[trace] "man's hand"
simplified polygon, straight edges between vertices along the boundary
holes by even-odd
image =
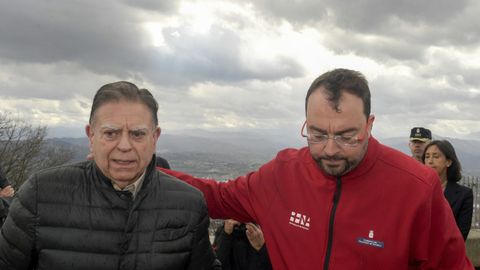
[[[224,225],[224,230],[227,235],[233,234],[232,233],[235,225],[240,225],[241,223],[235,220],[231,219],[226,219]]]
[[[6,198],[13,197],[14,193],[14,190],[12,186],[10,185],[6,186],[5,188],[1,189],[0,190],[0,197],[2,198]]]
[[[246,235],[252,247],[256,249],[258,251],[262,248],[265,242],[263,235],[263,233],[258,225],[256,225],[252,223],[247,223],[246,226],[247,232],[246,230]]]

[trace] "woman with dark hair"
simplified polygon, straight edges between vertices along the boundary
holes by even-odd
[[[461,166],[454,149],[451,143],[446,140],[434,140],[426,146],[422,159],[425,165],[434,169],[440,177],[442,188],[444,190],[444,194],[452,209],[457,224],[463,236],[464,240],[466,240],[471,227],[473,208],[473,190],[457,183],[461,178]]]

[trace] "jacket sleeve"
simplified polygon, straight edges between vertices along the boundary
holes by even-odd
[[[208,230],[209,224],[209,218],[207,214],[206,207],[204,206],[204,210],[200,222],[196,226],[194,230],[194,235],[192,243],[193,245],[191,252],[190,260],[187,270],[221,270],[221,265],[216,258],[212,247],[210,242]]]
[[[473,208],[473,193],[472,189],[468,188],[466,195],[462,203],[459,213],[458,212],[457,224],[459,228],[464,239],[465,240],[466,240],[470,230],[472,222]]]
[[[36,181],[34,177],[23,184],[13,201],[10,207],[8,216],[1,230],[0,237],[0,269],[5,270],[22,270],[33,269],[35,255],[34,251],[36,212]]]
[[[5,174],[4,174],[2,169],[0,166],[0,189],[2,189],[6,187],[10,184],[7,179]]]
[[[257,252],[257,257],[259,268],[259,269],[264,270],[272,270],[272,266],[269,257],[268,252],[266,246],[266,244],[264,244],[261,249]]]
[[[411,236],[410,266],[422,270],[432,269],[441,270],[455,269],[462,270],[472,270],[474,269],[466,254],[465,244],[456,224],[452,211],[441,190],[440,181],[436,179],[437,175],[435,175],[433,180],[431,189],[428,195],[426,193],[424,203],[418,211],[415,219],[412,223],[414,233]]]
[[[268,216],[268,210],[275,195],[276,197],[276,190],[274,180],[275,178],[274,173],[275,159],[262,166],[259,170],[226,182],[219,182],[215,180],[198,178],[192,176],[181,172],[164,169],[160,170],[175,177],[199,189],[205,196],[210,217],[218,219],[224,219],[231,218],[243,222],[249,222],[254,221],[261,225],[260,218]]]
[[[214,246],[215,251],[218,259],[221,262],[223,270],[227,270],[231,269],[231,261],[230,261],[232,249],[232,237],[228,235],[224,232],[224,228],[223,225],[218,227],[215,233]]]
[[[8,213],[8,206],[6,202],[1,197],[0,200],[0,228],[1,228]]]

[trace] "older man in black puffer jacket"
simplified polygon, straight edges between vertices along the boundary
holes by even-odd
[[[208,236],[209,219],[204,199],[199,191],[172,177],[155,170],[155,149],[160,130],[156,116],[158,105],[147,90],[140,90],[134,85],[125,81],[102,86],[95,96],[89,123],[86,129],[94,160],[50,169],[35,174],[20,189],[10,208],[10,212],[0,234],[0,269],[95,270],[139,270],[218,269]]]

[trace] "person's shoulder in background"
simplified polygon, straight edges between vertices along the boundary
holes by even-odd
[[[159,156],[156,156],[156,166],[159,167],[163,168],[170,169],[170,166],[167,160]]]

